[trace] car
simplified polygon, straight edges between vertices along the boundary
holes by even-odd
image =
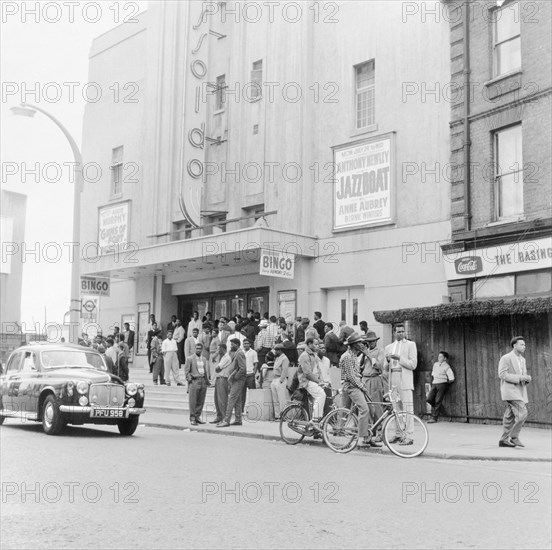
[[[79,425],[90,424],[117,425],[121,435],[130,436],[137,430],[140,414],[146,413],[143,407],[145,395],[144,385],[131,382],[125,382],[109,371],[102,355],[92,348],[70,344],[55,344],[40,342],[22,346],[13,351],[8,360],[5,371],[0,377],[0,425],[8,418],[18,418],[41,422],[45,433],[49,435],[58,435],[67,424]]]

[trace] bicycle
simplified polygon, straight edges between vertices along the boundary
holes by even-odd
[[[280,416],[280,420],[279,429],[281,438],[286,444],[295,445],[301,442],[306,437],[323,438],[322,427],[325,420],[332,412],[339,409],[335,402],[335,398],[341,393],[341,390],[330,389],[332,393],[330,409],[322,418],[319,423],[319,429],[315,428],[311,422],[312,414],[312,403],[310,397],[305,397],[301,401],[295,400],[283,410]],[[302,390],[304,397],[306,391]],[[304,402],[308,403],[306,408]]]
[[[368,437],[370,440],[375,434],[379,426],[382,425],[382,434],[384,443],[393,454],[402,458],[411,458],[421,455],[428,445],[428,431],[422,420],[413,413],[400,410],[400,399],[396,386],[384,395],[384,402],[374,402],[367,397],[368,404],[381,404],[384,410],[382,414],[371,427]],[[343,408],[337,408],[333,410],[325,417],[323,427],[323,435],[326,445],[336,453],[347,453],[356,448],[359,439],[358,430],[358,407],[354,404],[351,409]]]

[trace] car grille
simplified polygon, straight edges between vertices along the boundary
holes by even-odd
[[[120,407],[124,406],[125,391],[123,386],[115,384],[94,384],[90,386],[90,402],[92,406],[101,406]]]

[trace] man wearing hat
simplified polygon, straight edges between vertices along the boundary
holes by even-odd
[[[312,421],[315,423],[320,421],[323,416],[324,406],[326,398],[326,394],[319,384],[322,382],[317,353],[319,348],[319,340],[310,338],[304,342],[305,348],[298,360],[299,365],[298,372],[299,387],[305,389],[314,400],[313,407],[313,416]]]
[[[358,408],[358,432],[359,436],[364,442],[374,447],[381,447],[381,443],[372,440],[369,435],[370,425],[370,412],[366,396],[367,394],[367,388],[361,378],[359,365],[357,358],[364,350],[363,340],[357,332],[352,332],[345,342],[349,349],[341,356],[340,363],[342,386],[343,390]]]
[[[297,327],[296,331],[295,340],[296,345],[302,342],[305,342],[306,338],[306,332],[308,328],[310,323],[310,319],[304,316],[301,320],[301,324]]]
[[[266,361],[266,354],[273,348],[277,334],[277,327],[275,327],[276,331],[273,330],[266,319],[262,319],[259,324],[260,331],[255,340],[254,346],[258,356],[258,363],[261,367]],[[262,373],[260,383],[262,388]]]
[[[232,362],[229,368],[228,373],[229,393],[226,411],[223,420],[216,425],[217,428],[222,427],[226,427],[233,425],[242,425],[242,405],[241,401],[243,388],[246,378],[246,358],[244,352],[240,346],[240,340],[237,338],[229,338],[229,342],[231,347],[230,353],[233,354]],[[235,415],[235,420],[231,425],[230,423],[233,411]]]
[[[395,387],[399,390],[401,398],[405,411],[413,413],[414,409],[413,398],[413,372],[417,366],[417,348],[415,342],[406,339],[406,333],[404,324],[399,324],[395,326],[395,341],[387,346],[386,345],[385,352],[386,362],[389,369],[389,383],[391,388]],[[413,442],[413,433],[414,431],[413,420],[408,419],[406,429],[407,435],[402,441],[398,430],[390,442],[391,444],[400,440],[399,445],[411,445]]]
[[[383,371],[386,364],[384,350],[376,344],[379,339],[373,331],[368,331],[363,338],[368,348],[364,350],[365,355],[364,364],[364,368],[362,372],[362,380],[367,389],[368,394],[371,400],[375,402],[383,402],[384,386],[385,388]],[[371,419],[373,425],[379,417],[384,413],[382,407],[379,403],[369,404]],[[377,442],[381,441],[381,431],[374,440]]]
[[[511,352],[502,356],[499,362],[498,373],[500,380],[501,399],[507,402],[507,407],[503,419],[503,433],[499,441],[499,447],[524,447],[518,436],[527,417],[527,386],[531,381],[531,376],[527,374],[526,362],[524,356],[526,345],[523,336],[512,337],[510,344],[512,348]]]
[[[282,412],[287,405],[289,398],[289,393],[287,390],[287,377],[289,365],[289,360],[284,353],[284,345],[280,343],[274,346],[275,359],[273,371],[273,375],[274,377],[271,384],[271,393],[275,416],[275,420],[279,419]]]

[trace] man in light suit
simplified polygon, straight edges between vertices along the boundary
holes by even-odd
[[[526,363],[523,354],[526,348],[523,336],[515,336],[510,343],[513,348],[511,352],[502,356],[499,362],[498,373],[502,400],[508,402],[503,419],[503,425],[504,431],[499,441],[499,447],[524,447],[518,437],[522,427],[528,415],[526,403],[528,402],[526,385],[531,382],[531,377],[527,373]]]
[[[207,387],[210,383],[209,378],[208,362],[203,355],[203,344],[197,343],[195,347],[195,354],[187,356],[185,367],[185,373],[189,389],[189,407],[190,421],[191,425],[204,424],[201,418],[203,408],[206,396]]]
[[[395,326],[395,341],[385,347],[385,356],[389,374],[389,382],[390,388],[396,386],[400,393],[400,397],[403,403],[404,411],[414,413],[413,400],[413,372],[417,366],[417,348],[415,343],[406,339],[405,325],[399,324]],[[410,418],[407,424],[407,437],[401,440],[398,430],[396,434],[390,443],[399,441],[399,445],[409,445],[413,444],[413,422]]]

